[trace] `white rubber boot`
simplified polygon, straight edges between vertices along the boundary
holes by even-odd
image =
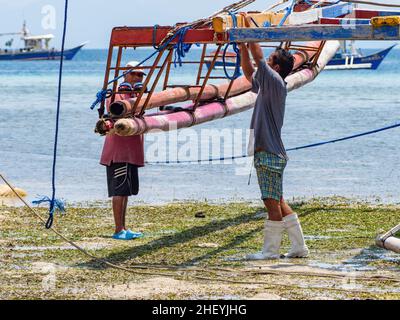
[[[246,259],[251,260],[280,259],[280,249],[282,237],[282,234],[284,230],[284,225],[283,221],[272,221],[268,220],[265,222],[264,235],[264,242],[263,251],[259,253],[251,254],[247,255]]]
[[[296,213],[294,213],[282,218],[283,220],[285,229],[288,233],[289,239],[291,243],[291,248],[289,252],[284,257],[291,258],[303,258],[308,257],[309,251],[305,243],[303,234],[300,222]]]

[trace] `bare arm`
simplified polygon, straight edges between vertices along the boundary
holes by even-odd
[[[255,62],[256,62],[257,66],[258,68],[260,63],[260,62],[264,60],[264,55],[260,45],[257,43],[250,43],[249,45],[251,53]]]
[[[245,76],[247,80],[251,83],[252,81],[252,77],[255,70],[251,61],[250,58],[249,52],[247,46],[244,44],[240,44],[241,62],[242,69]]]
[[[264,55],[261,46],[257,43],[249,43],[249,47],[253,58],[257,65],[257,67],[259,67],[259,63],[264,60]],[[249,16],[245,15],[244,16],[244,22],[246,27],[251,27],[251,20]]]

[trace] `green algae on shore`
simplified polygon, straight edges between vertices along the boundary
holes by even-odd
[[[130,227],[144,233],[145,237],[127,242],[118,242],[111,239],[113,221],[110,209],[97,206],[78,206],[68,209],[67,214],[56,216],[55,225],[64,235],[91,253],[116,264],[136,268],[144,273],[132,273],[110,268],[96,260],[89,258],[48,230],[27,209],[0,206],[0,265],[2,270],[0,278],[0,299],[27,299],[47,298],[88,299],[126,298],[137,299],[225,298],[340,299],[368,298],[377,299],[400,298],[400,256],[376,247],[374,243],[376,235],[388,230],[400,221],[400,207],[395,205],[376,205],[337,198],[329,198],[293,203],[293,208],[298,212],[311,253],[308,259],[253,262],[243,260],[246,253],[259,250],[262,245],[263,208],[249,203],[235,203],[217,204],[188,202],[156,206],[146,205],[130,207],[127,219]],[[288,250],[289,242],[285,235],[283,242],[283,250]],[[37,209],[45,217],[47,209]]]

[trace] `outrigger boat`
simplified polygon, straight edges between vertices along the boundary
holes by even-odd
[[[272,11],[289,0],[284,0],[263,12],[247,12],[255,26],[245,27],[244,18],[239,11],[255,0],[243,0],[226,7],[207,19],[201,19],[191,23],[178,24],[173,27],[118,27],[113,29],[111,36],[103,88],[97,95],[97,99],[92,105],[92,110],[100,102],[99,117],[95,130],[99,135],[116,134],[122,136],[138,135],[161,130],[165,131],[194,126],[208,121],[212,121],[250,109],[255,105],[256,95],[250,91],[251,85],[244,76],[239,76],[240,60],[236,61],[234,75],[217,76],[213,74],[214,67],[221,54],[225,56],[225,69],[227,58],[233,58],[226,55],[227,47],[231,44],[254,42],[280,42],[280,46],[292,51],[295,61],[294,70],[286,79],[288,91],[297,89],[314,80],[335,56],[342,40],[400,40],[400,11],[382,11],[356,8],[352,2],[367,2],[346,0],[341,1],[331,0],[320,1],[304,0],[292,0],[290,5],[283,10]],[[130,99],[119,101],[115,99],[118,92],[118,79],[138,68],[149,70],[143,85]],[[170,73],[174,53],[178,57],[177,62],[181,65],[190,63],[199,65],[194,84],[170,85]],[[152,47],[157,50],[135,68],[128,68],[121,66],[124,50],[138,47]],[[397,226],[376,240],[378,246],[400,253],[400,239],[392,237],[400,228]],[[203,46],[200,61],[181,61],[192,44],[199,44]],[[207,58],[211,58],[210,66],[204,75],[203,68]],[[115,47],[118,53],[115,66],[111,64]],[[209,45],[217,45],[217,50],[209,53]],[[110,99],[105,113],[106,98]],[[149,65],[142,65],[148,60],[153,62]],[[154,108],[158,108],[157,112],[148,112]],[[399,5],[380,4],[387,7]],[[157,90],[160,82],[162,87],[161,91]],[[188,103],[181,107],[180,102]],[[111,74],[115,78],[110,80]]]
[[[17,49],[11,49],[13,39],[6,42],[6,48],[0,48],[0,60],[59,60],[61,56],[61,51],[59,51],[54,48],[50,48],[49,43],[55,36],[51,34],[41,35],[30,35],[30,34],[24,21],[22,31],[18,33],[6,33],[0,34],[0,36],[21,35],[21,39],[24,43],[24,47]],[[64,50],[64,60],[72,60],[76,54],[80,51],[85,44],[82,44],[71,49]]]
[[[158,130],[172,130],[196,125],[248,110],[254,106],[256,95],[250,91],[251,85],[243,76],[235,77],[223,82],[228,77],[213,75],[213,69],[216,62],[230,44],[253,42],[275,43],[280,41],[280,45],[293,52],[295,59],[295,69],[285,80],[288,84],[288,91],[296,89],[314,80],[335,55],[340,46],[339,40],[400,40],[400,11],[380,11],[355,8],[349,1],[311,1],[293,0],[285,10],[254,12],[247,13],[254,25],[249,28],[245,27],[244,18],[238,11],[255,0],[242,0],[224,9],[208,18],[189,23],[179,24],[173,27],[116,27],[112,31],[103,90],[98,93],[96,102],[100,102],[99,114],[100,118],[96,126],[96,132],[103,134],[136,135]],[[134,97],[121,101],[114,101],[118,91],[117,79],[122,76],[121,72],[132,72],[135,68],[121,67],[124,52],[128,49],[139,47],[156,47],[151,65],[140,65],[149,71],[142,88]],[[174,53],[183,56],[186,48],[193,44],[203,45],[200,61],[180,61],[180,64],[198,64],[198,69],[193,84],[171,85],[169,77]],[[211,58],[211,66],[204,75],[203,68],[207,58]],[[115,47],[118,53],[115,66],[111,65]],[[209,54],[208,45],[217,45],[217,50]],[[110,106],[105,113],[105,97],[110,98]],[[152,108],[159,108],[157,113],[148,113]],[[160,82],[162,87],[161,91],[156,90]],[[187,105],[173,106],[186,101]],[[109,80],[112,73],[115,79]]]
[[[397,44],[393,45],[386,49],[376,53],[366,56],[363,54],[359,48],[356,48],[354,41],[350,41],[350,45],[347,45],[346,41],[342,41],[341,47],[337,53],[324,69],[329,70],[346,70],[363,69],[367,69],[376,70],[380,65],[389,53]]]

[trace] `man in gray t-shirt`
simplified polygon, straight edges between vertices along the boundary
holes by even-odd
[[[282,182],[283,173],[288,159],[281,137],[281,130],[283,125],[287,92],[285,79],[293,69],[294,58],[288,51],[279,48],[271,54],[266,63],[263,52],[259,44],[249,43],[247,47],[244,43],[240,45],[243,73],[252,84],[252,92],[258,93],[251,121],[254,137],[254,163],[263,200],[268,212],[268,219],[265,223],[263,252],[249,255],[247,259],[275,259],[280,257],[280,247],[283,230],[287,230],[292,246],[286,257],[306,257],[308,254],[298,216],[283,199]],[[248,47],[257,66],[257,71],[255,70],[248,51]],[[250,26],[248,19],[246,19],[248,26]]]
[[[285,109],[285,104],[287,92],[286,84],[280,75],[269,66],[264,59],[259,61],[257,72],[254,72],[252,78],[252,91],[258,94],[251,121],[250,128],[254,130],[254,151],[266,151],[274,154],[283,159],[288,160],[284,146],[281,137],[281,129],[283,125]]]

